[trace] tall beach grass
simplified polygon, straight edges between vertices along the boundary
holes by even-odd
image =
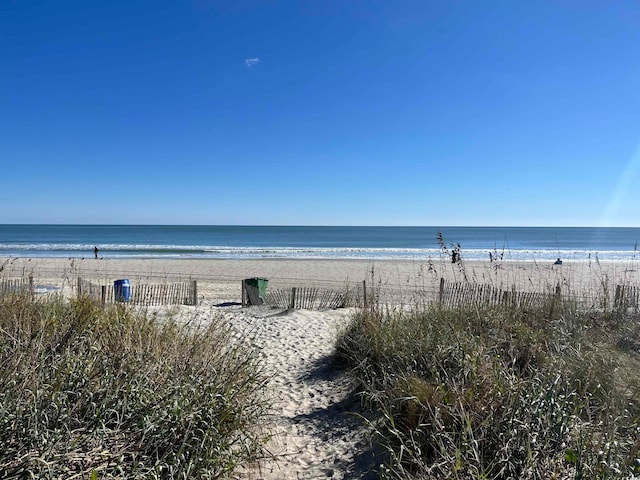
[[[221,478],[265,455],[266,430],[261,428],[267,411],[261,392],[266,380],[259,367],[256,356],[234,337],[228,325],[217,319],[202,327],[181,323],[171,318],[160,319],[149,313],[121,305],[105,307],[83,300],[69,302],[57,296],[40,302],[23,295],[8,295],[0,300],[0,478]]]
[[[636,314],[603,301],[586,309],[573,295],[555,309],[508,306],[489,308],[446,307],[420,302],[399,308],[375,304],[357,313],[337,341],[337,357],[350,368],[370,413],[366,420],[378,443],[387,451],[387,459],[380,472],[383,478],[458,479],[557,479],[630,478],[640,474],[640,323]],[[609,291],[592,292],[593,298],[609,298]]]

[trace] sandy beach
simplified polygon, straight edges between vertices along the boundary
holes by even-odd
[[[381,299],[395,302],[410,303],[416,294],[432,298],[437,294],[441,277],[451,281],[467,281],[526,291],[549,291],[560,283],[564,291],[576,294],[589,294],[607,284],[612,288],[617,284],[640,284],[640,267],[637,262],[566,262],[559,266],[552,263],[520,262],[484,262],[476,261],[453,264],[446,258],[435,260],[320,260],[262,259],[254,260],[173,259],[70,258],[0,258],[0,276],[11,278],[33,275],[36,284],[61,288],[69,295],[73,295],[78,276],[103,285],[111,285],[115,279],[128,278],[133,283],[168,283],[178,281],[197,280],[199,299],[213,303],[239,302],[241,298],[241,279],[259,277],[269,279],[269,288],[282,288],[296,286],[312,286],[323,289],[341,290],[348,286],[361,285],[364,280],[368,288],[378,290]]]
[[[32,276],[39,292],[61,292],[70,297],[74,296],[78,277],[106,285],[120,278],[128,278],[133,283],[158,283],[189,280],[198,281],[199,305],[178,307],[179,314],[205,321],[215,315],[223,317],[258,349],[266,372],[271,377],[267,394],[274,406],[271,422],[274,436],[269,447],[275,458],[238,474],[239,479],[323,478],[344,479],[376,478],[372,471],[380,459],[373,456],[363,427],[354,414],[360,404],[345,372],[336,369],[331,361],[336,335],[347,323],[353,309],[326,311],[286,310],[263,307],[240,308],[241,279],[252,277],[269,278],[269,287],[313,286],[337,290],[366,280],[368,288],[379,290],[381,299],[410,303],[417,294],[436,295],[441,277],[455,282],[464,280],[536,291],[548,289],[559,283],[567,290],[602,290],[603,281],[612,288],[619,281],[638,285],[638,272],[634,264],[610,263],[566,263],[561,266],[551,264],[475,262],[461,265],[442,260],[436,263],[412,261],[285,260],[76,259],[7,258],[0,260],[1,276],[5,278]]]

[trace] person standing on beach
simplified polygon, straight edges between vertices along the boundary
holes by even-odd
[[[99,250],[97,246],[94,246],[94,253],[95,259],[98,259],[98,254]]]

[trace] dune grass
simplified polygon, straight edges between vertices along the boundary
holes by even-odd
[[[124,305],[103,307],[86,300],[68,302],[58,298],[36,302],[25,296],[12,295],[0,299],[0,478],[221,478],[264,455],[267,435],[260,425],[264,423],[267,408],[260,394],[266,380],[259,367],[256,357],[234,338],[228,326],[216,318],[204,328],[182,324],[171,318],[161,320],[146,312],[138,312]]]
[[[337,340],[337,356],[350,367],[371,414],[366,419],[377,441],[387,451],[387,460],[380,472],[383,478],[466,479],[630,478],[640,473],[640,325],[636,316],[621,310],[581,312],[574,304],[565,304],[551,319],[548,310],[498,307],[491,309],[441,308],[436,304],[408,309],[386,309],[376,305],[359,312]]]

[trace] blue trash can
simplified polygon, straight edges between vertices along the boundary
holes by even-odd
[[[129,302],[131,299],[131,290],[130,283],[128,279],[122,279],[114,281],[114,296],[116,302]]]

